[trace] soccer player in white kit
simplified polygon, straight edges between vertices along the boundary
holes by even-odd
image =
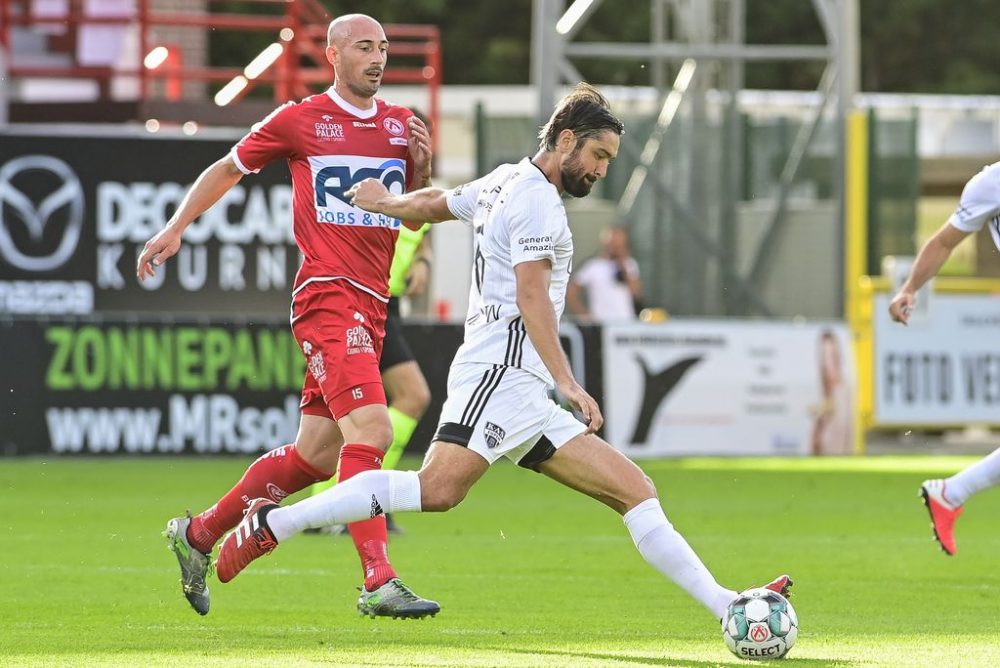
[[[465,338],[451,366],[448,391],[436,435],[419,472],[386,470],[361,473],[321,494],[283,508],[263,498],[251,502],[245,520],[223,543],[217,564],[220,580],[229,581],[252,561],[302,530],[395,512],[444,511],[456,506],[493,463],[503,456],[600,501],[620,513],[642,557],[711,611],[718,620],[738,594],[720,585],[665,516],[652,482],[635,464],[596,435],[604,420],[596,401],[576,382],[559,340],[558,322],[563,310],[573,255],[573,241],[561,195],[586,196],[617,154],[623,126],[598,90],[581,83],[560,102],[540,134],[540,149],[533,158],[501,166],[480,179],[451,190],[426,188],[397,197],[369,178],[347,193],[356,207],[405,219],[437,222],[457,218],[473,225],[475,236],[475,255]],[[582,423],[547,395],[555,386],[585,418]],[[787,595],[791,579],[783,575],[766,586]]]
[[[908,278],[890,303],[889,310],[892,319],[905,325],[916,302],[916,292],[929,280],[936,275],[953,250],[961,241],[987,224],[996,245],[1000,249],[1000,161],[986,167],[968,181],[963,190],[958,208],[937,232],[930,238],[917,255]],[[983,490],[1000,484],[1000,448],[983,459],[947,479],[926,480],[921,487],[920,494],[929,512],[934,535],[944,552],[953,556],[957,549],[954,533],[954,523],[962,513],[965,502],[973,495]]]

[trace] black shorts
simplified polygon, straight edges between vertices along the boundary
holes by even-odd
[[[399,312],[399,299],[393,296],[388,303],[388,315],[385,326],[385,336],[383,342],[379,368],[382,373],[396,365],[415,360],[414,356],[403,334],[402,324]]]

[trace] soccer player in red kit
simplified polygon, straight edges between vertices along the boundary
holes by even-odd
[[[337,472],[339,481],[379,467],[393,436],[379,370],[379,360],[387,313],[388,277],[400,220],[354,208],[343,193],[364,178],[377,178],[395,193],[429,184],[431,153],[428,129],[407,109],[376,99],[387,57],[388,42],[380,24],[369,16],[354,13],[336,18],[328,28],[327,58],[334,67],[334,84],[327,92],[281,106],[251,130],[229,153],[202,173],[164,229],[147,242],[136,266],[140,281],[179,250],[183,230],[247,174],[255,173],[273,160],[287,159],[293,182],[293,229],[303,260],[293,287],[291,329],[308,363],[302,394],[300,428],[295,442],[268,452],[252,463],[240,481],[214,505],[198,515],[171,519],[165,533],[181,567],[183,593],[197,613],[208,614],[210,600],[205,578],[211,565],[210,552],[221,537],[238,524],[249,501],[263,496],[276,502]],[[349,526],[366,577],[357,610],[369,616],[422,617],[438,613],[439,604],[415,595],[397,576],[388,560],[385,519],[381,515]]]

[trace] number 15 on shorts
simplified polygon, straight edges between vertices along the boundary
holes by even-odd
[[[363,397],[363,392],[361,387],[356,387],[352,389],[352,396],[354,400],[361,400]]]

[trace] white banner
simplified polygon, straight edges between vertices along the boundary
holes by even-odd
[[[970,422],[1000,424],[1000,299],[992,295],[956,295],[936,293],[929,311],[915,313],[907,326],[892,322],[888,314],[889,294],[878,294],[874,301],[874,386],[875,422],[881,426],[952,426]]]
[[[604,367],[606,432],[609,442],[633,458],[687,455],[771,455],[848,454],[853,452],[851,424],[855,383],[848,331],[842,324],[809,324],[714,321],[687,321],[653,325],[642,323],[604,327],[603,361]]]

